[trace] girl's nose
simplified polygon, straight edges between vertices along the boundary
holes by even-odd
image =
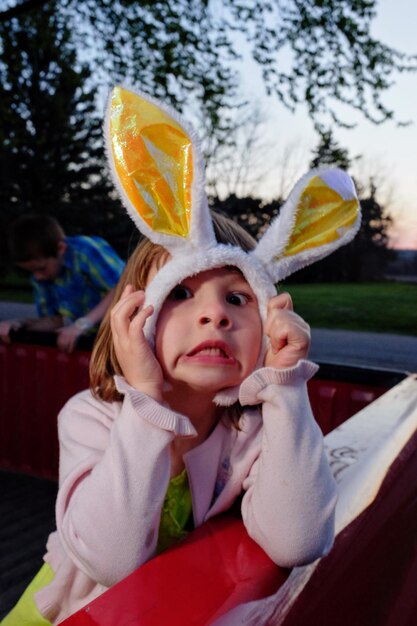
[[[220,305],[212,305],[205,310],[205,312],[200,315],[199,321],[200,325],[204,325],[211,324],[218,328],[224,328],[226,329],[231,327],[232,321],[230,317],[227,313],[224,307]]]

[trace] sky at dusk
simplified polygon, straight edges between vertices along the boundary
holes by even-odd
[[[358,114],[350,111],[348,120],[357,122],[355,129],[334,129],[334,136],[339,145],[349,150],[350,157],[362,156],[352,167],[352,175],[365,182],[372,175],[377,182],[378,200],[388,208],[395,221],[390,240],[392,246],[398,248],[417,248],[417,72],[395,76],[395,83],[384,96],[384,103],[395,110],[398,121],[412,121],[408,127],[398,127],[395,122],[387,122],[381,125],[373,125]],[[312,148],[317,145],[317,137],[305,111],[300,109],[294,114],[289,113],[275,99],[258,96],[264,90],[256,67],[247,62],[242,73],[242,82],[245,95],[252,101],[259,101],[263,111],[267,114],[266,135],[274,143],[276,155],[282,154],[279,166],[282,170],[286,149],[297,144],[299,155],[296,168],[296,178],[307,170]],[[417,22],[417,2],[413,0],[380,0],[377,10],[378,14],[373,24],[372,35],[389,45],[406,53],[417,54],[416,26]],[[262,195],[272,197],[279,194],[278,184],[283,185],[277,172],[270,171],[262,183]],[[291,158],[296,158],[294,153]]]

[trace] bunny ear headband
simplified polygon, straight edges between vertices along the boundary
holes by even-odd
[[[347,174],[338,169],[316,170],[309,172],[297,183],[286,202],[253,251],[247,253],[233,245],[217,244],[204,189],[204,164],[195,133],[178,114],[152,98],[118,86],[113,89],[108,106],[105,131],[108,155],[115,182],[126,209],[140,231],[153,242],[161,245],[171,254],[171,259],[162,267],[146,289],[146,302],[154,306],[154,314],[147,321],[145,333],[149,341],[153,343],[156,321],[162,304],[172,289],[185,278],[209,269],[231,265],[240,269],[257,297],[262,317],[265,321],[267,301],[276,293],[275,284],[302,267],[322,258],[353,239],[360,225],[360,207],[352,180]]]

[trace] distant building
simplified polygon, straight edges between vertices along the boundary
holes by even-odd
[[[403,282],[410,282],[417,283],[417,249],[410,249],[406,250],[393,250],[393,259],[387,263],[385,268],[384,277],[389,280],[393,280]]]

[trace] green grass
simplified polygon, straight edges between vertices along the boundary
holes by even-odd
[[[6,301],[22,303],[28,303],[32,304],[34,302],[32,290],[19,290],[8,288],[3,288],[3,286],[0,286],[0,301]]]
[[[9,301],[23,303],[33,303],[33,294],[29,274],[15,269],[3,271],[0,275],[0,301]]]
[[[281,286],[281,290],[287,290],[293,298],[295,310],[313,327],[335,329],[381,332],[400,334],[417,335],[417,285],[386,282],[382,283],[326,284],[289,284]],[[31,290],[19,289],[14,290],[9,287],[0,285],[0,301],[12,301],[29,303],[33,302]]]
[[[417,285],[388,282],[383,283],[325,284],[288,284],[281,286],[281,290],[287,290],[292,296],[295,310],[313,327],[335,329],[380,332],[400,334],[417,335]]]

